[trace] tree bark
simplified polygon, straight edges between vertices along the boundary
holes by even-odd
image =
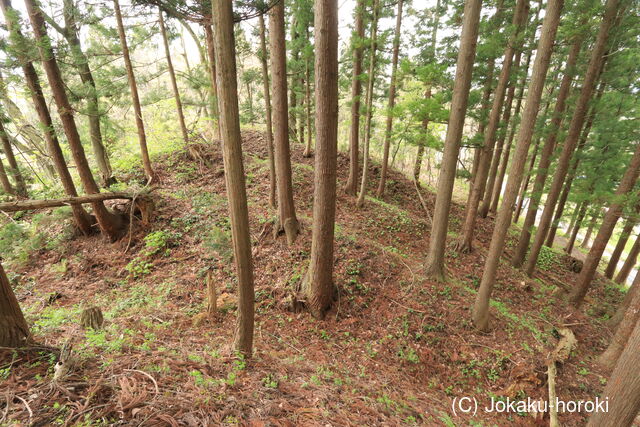
[[[305,284],[306,306],[315,318],[323,318],[333,299],[335,289],[333,281],[334,251],[334,236],[336,201],[337,136],[338,118],[338,13],[337,0],[316,0],[314,20],[316,56],[315,60],[316,118],[315,126],[317,130],[314,175],[314,198],[311,258]]]
[[[446,238],[448,227],[452,195],[462,134],[467,108],[478,35],[479,19],[482,4],[482,0],[466,0],[463,15],[462,31],[460,40],[450,112],[437,187],[436,198],[426,264],[426,273],[431,277],[437,280],[444,280],[444,258]]]
[[[640,322],[637,322],[629,338],[625,349],[622,353],[600,399],[609,402],[608,411],[595,412],[589,419],[587,427],[618,426],[631,426],[640,409],[640,377],[638,373],[638,366],[640,362]]]
[[[620,304],[617,309],[613,316],[609,320],[607,324],[612,330],[616,329],[624,317],[627,310],[631,303],[639,292],[640,286],[637,286],[640,279],[640,274],[636,274],[632,286],[628,289],[624,299]]]
[[[2,150],[6,157],[9,172],[14,180],[16,190],[15,194],[20,197],[28,198],[28,192],[24,178],[20,170],[16,159],[7,133],[2,122],[3,117],[0,117],[0,139],[2,143]],[[6,187],[8,193],[13,194],[13,190],[7,179],[8,188],[3,182],[3,187]],[[3,173],[6,178],[6,174],[3,169]]]
[[[605,12],[596,41],[592,48],[591,56],[586,74],[583,80],[583,85],[569,126],[569,130],[560,156],[540,221],[525,267],[526,274],[531,277],[534,271],[541,248],[549,229],[556,203],[568,170],[570,161],[577,144],[587,112],[589,103],[602,67],[604,55],[611,27],[617,14],[619,0],[607,0]]]
[[[623,204],[619,198],[631,194],[640,174],[640,144],[637,144],[634,154],[624,175],[615,193],[616,197],[605,214],[601,224],[577,281],[577,284],[570,298],[571,302],[576,306],[580,305],[588,289],[595,274],[598,265],[617,222],[622,212]]]
[[[28,88],[43,131],[48,150],[53,160],[54,166],[59,176],[65,192],[68,196],[77,196],[77,191],[66,164],[64,156],[55,132],[49,109],[40,84],[38,76],[32,62],[28,58],[26,53],[20,50],[19,46],[14,46],[17,50],[17,56],[23,71],[25,82]],[[0,3],[6,24],[10,32],[21,43],[25,43],[19,27],[17,11],[12,8],[10,0],[1,0]],[[72,213],[78,229],[85,235],[91,234],[92,230],[90,217],[81,206],[72,206]]]
[[[598,362],[609,369],[613,368],[621,355],[635,326],[640,318],[640,292],[633,292],[629,291],[630,300],[623,316],[608,347],[598,358]],[[640,287],[640,274],[637,274],[632,287],[636,288]]]
[[[12,195],[16,195],[16,193],[8,178],[4,165],[1,159],[0,160],[0,183],[4,192],[7,194]]]
[[[379,0],[373,0],[373,15],[371,25],[371,35],[370,54],[367,86],[366,99],[366,110],[364,136],[363,149],[363,166],[360,190],[356,203],[356,208],[361,208],[364,204],[369,175],[368,171],[370,159],[369,153],[370,149],[370,143],[372,128],[373,104],[373,95],[375,78],[374,74],[376,69],[377,34],[379,14]]]
[[[0,346],[5,347],[16,348],[25,346],[28,342],[30,338],[30,334],[29,329],[7,276],[1,264],[0,265]]]
[[[269,167],[270,191],[269,201],[271,208],[276,208],[276,181],[274,157],[272,121],[271,99],[270,94],[269,79],[266,43],[266,32],[263,13],[259,17],[259,33],[261,50],[259,56],[261,62],[263,81],[263,88],[265,104],[266,137]]]
[[[640,253],[640,233],[626,258],[623,265],[615,279],[615,282],[619,284],[625,283],[628,277],[636,263],[638,256]],[[637,275],[640,275],[638,271]]]
[[[68,197],[55,199],[39,200],[24,200],[4,203],[0,203],[0,212],[15,212],[27,210],[36,210],[48,208],[59,207],[70,205],[73,206],[107,200],[120,199],[142,199],[147,197],[139,194],[117,192],[99,193],[80,196]]]
[[[598,217],[597,212],[594,212],[589,223],[585,236],[580,245],[580,248],[586,249],[589,247],[589,243],[592,235],[593,230],[596,224]]]
[[[520,236],[512,258],[512,265],[517,268],[521,267],[525,259],[531,237],[532,228],[535,224],[535,220],[537,215],[544,186],[548,176],[554,150],[556,146],[557,136],[559,132],[566,109],[566,101],[568,97],[575,72],[575,68],[579,55],[583,39],[579,38],[572,45],[567,61],[563,78],[556,98],[556,102],[548,132],[540,156],[538,167],[531,194],[529,205]]]
[[[544,86],[563,5],[563,0],[549,0],[545,12],[531,78],[516,144],[513,160],[507,182],[503,201],[497,215],[496,221],[480,285],[473,308],[472,317],[475,327],[484,331],[489,328],[489,304],[492,291],[495,281],[498,267],[506,242],[506,238],[512,218],[512,214],[527,159],[527,155],[534,131]]]
[[[216,48],[215,56],[217,79],[219,83],[217,90],[220,115],[220,129],[222,140],[226,187],[230,214],[236,272],[238,279],[238,307],[235,334],[235,349],[248,357],[252,355],[254,323],[254,292],[253,271],[248,210],[245,183],[245,174],[243,165],[238,102],[232,3],[225,0],[213,0],[214,37]]]
[[[519,190],[519,191],[513,220],[516,224],[519,220],[520,215],[524,206],[524,202],[530,181],[535,165],[540,146],[540,138],[537,138],[535,143],[529,160],[529,164],[525,178],[522,183]]]
[[[219,120],[220,113],[219,113],[217,97],[217,78],[215,58],[215,50],[213,30],[210,22],[204,22],[203,24],[207,53],[209,57],[208,68],[210,84],[209,91],[209,101],[211,113],[212,133],[213,138],[221,139],[221,134]]]
[[[516,48],[517,40],[526,20],[528,12],[528,0],[518,0],[516,6],[512,24],[515,28],[510,37],[504,54],[502,68],[495,92],[487,127],[484,134],[483,146],[480,155],[477,173],[474,179],[465,213],[465,220],[462,230],[462,235],[456,245],[457,250],[464,253],[471,251],[476,218],[480,201],[485,191],[490,164],[496,139],[497,132],[510,74]]]
[[[386,182],[390,144],[393,122],[393,109],[395,105],[397,71],[399,52],[400,36],[401,32],[403,0],[398,0],[396,16],[396,22],[393,45],[392,58],[392,67],[389,90],[384,144],[383,147],[383,155],[380,179],[376,195],[379,199],[384,193]]]
[[[170,47],[165,25],[162,9],[159,8],[158,11],[160,31],[162,36],[164,46],[167,65],[175,100],[177,113],[183,139],[186,145],[189,141],[189,136],[185,121],[182,104],[172,60],[170,52]]]
[[[286,60],[284,20],[284,2],[279,2],[271,8],[269,21],[271,62],[272,71],[273,117],[274,144],[275,150],[275,163],[278,201],[279,223],[276,228],[278,232],[284,231],[289,245],[294,243],[299,231],[299,225],[296,216],[294,203],[290,154],[287,91]]]
[[[43,67],[46,73],[68,143],[81,180],[86,193],[90,194],[99,193],[99,189],[92,175],[76,125],[72,108],[68,100],[63,80],[47,36],[42,13],[34,0],[25,0],[25,4],[37,43]],[[107,210],[102,202],[94,202],[92,207],[99,226],[102,231],[111,241],[115,241],[122,235],[123,229],[120,218]]]
[[[359,133],[360,127],[361,81],[363,48],[362,43],[364,36],[364,25],[363,21],[364,5],[364,0],[358,0],[356,5],[355,16],[355,28],[351,43],[353,52],[353,64],[351,88],[351,120],[349,142],[349,155],[350,159],[348,180],[344,188],[346,195],[355,196],[357,192],[357,183],[359,175]]]
[[[141,106],[133,67],[130,57],[123,21],[120,8],[119,0],[113,0],[115,14],[123,57],[127,73],[133,107],[134,111],[137,130],[143,165],[145,173],[149,184],[155,180],[155,174],[152,167],[148,151],[146,136],[143,119]]]
[[[617,243],[615,248],[611,255],[610,260],[608,264],[604,274],[606,278],[612,279],[614,275],[618,265],[621,256],[632,233],[634,228],[637,224],[637,218],[633,216],[628,218],[624,225]],[[634,215],[638,214],[637,209]]]
[[[564,249],[567,254],[571,254],[573,250],[578,233],[582,225],[582,221],[583,221],[587,211],[589,204],[585,202],[581,204],[580,209],[579,210],[568,242]]]
[[[311,125],[311,85],[310,78],[311,80],[310,69],[311,67],[309,58],[305,58],[305,94],[304,103],[305,111],[304,118],[306,121],[307,132],[305,149],[303,155],[305,157],[310,157],[312,154],[313,131]],[[303,121],[301,118],[301,139],[304,139],[304,126],[302,126]],[[308,30],[307,32],[307,40],[308,38]]]

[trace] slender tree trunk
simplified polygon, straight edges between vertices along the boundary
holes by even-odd
[[[373,0],[373,16],[371,26],[371,35],[370,56],[368,77],[366,97],[366,105],[365,130],[363,148],[363,166],[362,177],[359,194],[356,203],[356,208],[361,208],[364,204],[369,175],[368,170],[370,158],[369,153],[372,128],[373,104],[373,95],[375,78],[374,74],[376,69],[377,31],[379,12],[379,0]]]
[[[212,136],[218,140],[221,140],[221,133],[219,119],[220,114],[219,112],[217,98],[217,78],[215,58],[215,48],[213,30],[210,22],[203,23],[207,53],[209,57],[208,65],[208,69],[210,81],[209,94],[209,101],[212,118]]]
[[[99,193],[99,189],[92,175],[77,129],[72,108],[68,100],[64,85],[59,68],[51,47],[48,43],[48,39],[42,13],[33,0],[25,0],[25,4],[37,43],[43,67],[47,76],[69,146],[81,180],[86,193],[91,194]],[[101,230],[112,241],[117,240],[122,234],[123,230],[121,218],[109,212],[102,202],[96,202],[92,204],[93,210]]]
[[[635,277],[632,286],[628,289],[624,299],[620,304],[611,319],[607,322],[609,327],[614,331],[618,326],[624,317],[626,312],[634,298],[639,294],[640,286],[637,286],[640,279],[640,272]]]
[[[235,334],[235,349],[249,358],[252,353],[254,322],[254,286],[248,210],[245,183],[245,174],[242,157],[241,135],[240,131],[235,54],[234,29],[232,3],[224,0],[213,0],[214,37],[216,48],[215,56],[217,79],[220,83],[217,89],[220,117],[225,177],[232,232],[235,264],[238,281],[238,307]]]
[[[182,104],[172,60],[171,58],[169,41],[167,36],[163,14],[162,10],[159,8],[158,10],[160,30],[164,44],[166,60],[167,60],[167,65],[175,100],[176,106],[176,110],[183,138],[186,145],[189,141],[189,136],[184,117]]]
[[[595,212],[592,216],[589,224],[584,238],[580,245],[580,247],[584,249],[588,249],[590,240],[595,226],[598,218],[597,212]]]
[[[429,276],[438,280],[444,280],[444,257],[452,195],[462,134],[467,108],[471,78],[475,57],[478,33],[480,11],[482,4],[482,0],[466,0],[463,15],[462,31],[460,40],[450,112],[437,187],[436,198],[426,264],[426,271]]]
[[[297,67],[300,53],[296,41],[300,35],[297,33],[298,25],[297,19],[298,14],[298,10],[292,10],[290,28],[291,32],[290,36],[291,42],[291,61],[296,65],[296,69],[291,70],[291,81],[289,87],[289,94],[288,113],[290,129],[293,135],[294,140],[301,142],[298,138],[297,117],[297,83]],[[298,8],[300,7],[298,3],[294,2],[292,5],[292,9]]]
[[[314,198],[311,258],[305,284],[306,305],[313,316],[317,318],[323,318],[332,301],[335,290],[333,279],[334,253],[334,235],[336,199],[337,137],[338,115],[338,13],[337,0],[316,0],[314,22],[316,55],[315,62],[316,114],[316,127],[317,132],[314,174]]]
[[[504,55],[501,73],[497,84],[487,127],[484,134],[484,141],[479,161],[477,173],[474,179],[469,200],[465,214],[465,220],[462,231],[462,235],[456,246],[458,251],[465,253],[472,251],[472,242],[475,226],[475,222],[479,204],[486,187],[487,179],[501,113],[505,97],[518,37],[526,20],[528,9],[528,0],[518,0],[512,23],[515,29],[509,40]]]
[[[414,180],[420,188],[421,185],[420,182],[420,178],[422,166],[425,150],[425,144],[419,144],[417,148],[416,158],[414,163],[413,174]]]
[[[553,113],[548,133],[541,152],[538,167],[531,194],[529,205],[522,229],[512,260],[512,265],[517,268],[521,267],[524,262],[531,238],[531,233],[538,211],[545,183],[549,174],[549,170],[556,145],[557,136],[566,110],[566,101],[568,97],[575,72],[575,68],[582,43],[582,39],[578,38],[573,44],[568,57],[563,78],[556,98],[556,102]]]
[[[360,119],[361,91],[362,86],[361,82],[363,49],[362,44],[364,37],[364,25],[363,21],[364,5],[364,0],[358,0],[356,5],[355,16],[355,30],[352,36],[351,45],[353,52],[353,64],[351,88],[351,120],[349,140],[349,154],[350,158],[348,179],[344,189],[347,195],[355,196],[357,192],[357,182],[359,175],[359,141]]]
[[[610,260],[605,271],[605,277],[612,279],[614,275],[618,265],[621,256],[632,233],[633,229],[637,224],[637,218],[633,217],[629,217],[625,223],[618,240],[615,248],[611,255]],[[636,210],[635,215],[639,214]]]
[[[635,185],[640,174],[640,144],[637,144],[636,150],[626,171],[615,193],[617,197],[615,201],[611,203],[602,221],[602,222],[577,281],[577,284],[572,293],[570,299],[573,305],[579,306],[584,298],[594,276],[598,265],[617,222],[622,212],[623,204],[619,198],[631,193]]]
[[[269,203],[272,208],[276,208],[276,180],[273,141],[272,118],[271,103],[267,57],[266,41],[264,15],[259,15],[259,26],[260,44],[261,48],[259,56],[261,61],[263,81],[263,88],[265,104],[266,136],[269,166],[270,192]]]
[[[577,215],[569,240],[564,250],[567,254],[571,254],[573,250],[578,233],[582,225],[582,221],[583,221],[589,204],[585,202],[581,204],[581,208]]]
[[[524,206],[525,197],[528,190],[528,188],[539,150],[540,146],[540,138],[537,138],[535,143],[529,160],[529,164],[525,178],[519,189],[518,200],[516,204],[516,208],[514,213],[514,217],[513,221],[517,223]]]
[[[4,192],[7,194],[12,195],[16,195],[16,193],[8,178],[4,165],[1,159],[0,160],[0,183]]]
[[[18,59],[21,65],[27,86],[42,127],[48,151],[52,158],[54,165],[66,194],[73,197],[78,195],[72,178],[67,167],[66,162],[55,132],[51,116],[35,68],[28,58],[25,52],[20,51],[18,46],[14,46],[18,51]],[[24,40],[19,28],[17,11],[13,9],[9,0],[1,0],[0,5],[2,9],[6,24],[11,34],[22,44]],[[72,213],[78,229],[85,235],[91,234],[92,230],[90,217],[81,206],[72,206]]]
[[[601,399],[609,403],[608,411],[596,411],[589,419],[587,427],[618,426],[631,426],[640,410],[640,375],[638,375],[638,367],[640,363],[640,322],[637,323],[627,342],[626,347],[620,356],[615,368],[609,379],[602,395]]]
[[[379,199],[384,193],[386,183],[388,164],[389,153],[391,136],[393,124],[393,109],[395,105],[397,71],[399,52],[400,36],[401,32],[403,0],[398,0],[396,16],[396,24],[394,36],[392,56],[392,67],[388,101],[386,123],[381,174],[376,195]]]
[[[638,256],[640,253],[640,233],[637,237],[635,242],[627,256],[623,265],[615,279],[615,282],[619,284],[625,283],[628,277],[636,263]],[[636,274],[640,276],[640,271]]]
[[[639,324],[640,314],[640,292],[633,292],[629,291],[631,298],[623,316],[617,327],[616,331],[610,343],[605,352],[600,355],[598,362],[609,369],[613,369],[624,349],[635,325]],[[637,274],[632,287],[640,287],[640,274]]]
[[[312,143],[313,139],[312,136],[313,134],[311,124],[311,80],[310,69],[311,67],[309,58],[306,58],[305,63],[305,97],[304,102],[305,112],[305,116],[307,131],[305,148],[303,156],[308,157],[312,156]],[[304,126],[302,126],[302,119],[301,121],[301,138],[304,139]],[[308,33],[307,38],[308,40]]]
[[[122,16],[121,14],[119,0],[113,0],[115,14],[123,57],[127,73],[134,112],[143,165],[148,182],[151,183],[155,180],[155,174],[152,168],[147,146],[146,134],[143,119],[142,112],[133,66],[131,62]]]
[[[16,195],[26,198],[28,197],[28,193],[26,184],[17,162],[7,133],[2,122],[2,117],[0,117],[0,139],[2,142],[2,150],[6,157],[9,172],[13,178],[16,188]],[[7,188],[11,189],[8,193],[12,194],[13,190],[10,184]],[[5,172],[2,173],[6,176]]]
[[[0,346],[3,347],[15,348],[22,347],[27,344],[30,338],[30,334],[29,329],[18,302],[7,276],[1,264],[0,265]]]
[[[475,301],[472,313],[472,318],[475,325],[479,330],[487,330],[489,326],[489,304],[492,291],[495,282],[498,266],[505,246],[507,233],[512,219],[513,208],[521,181],[527,159],[527,155],[534,131],[544,86],[563,5],[563,0],[548,0],[532,72],[532,76],[528,91],[511,167],[502,204],[498,212],[494,229],[479,289]]]
[[[273,123],[275,154],[275,163],[277,179],[277,187],[279,218],[279,223],[276,228],[278,232],[284,231],[289,245],[293,244],[299,232],[299,225],[296,216],[294,203],[290,154],[288,113],[285,38],[284,21],[284,2],[279,2],[271,8],[269,21],[270,33],[270,44],[272,75],[273,113]]]
[[[567,174],[571,158],[578,142],[587,112],[589,101],[592,97],[598,76],[602,68],[603,59],[611,27],[617,14],[619,0],[607,0],[605,12],[596,41],[592,49],[591,57],[587,71],[583,81],[583,85],[573,115],[552,183],[546,199],[545,205],[530,253],[525,266],[525,273],[531,277],[534,271],[541,248],[547,235],[557,201]]]

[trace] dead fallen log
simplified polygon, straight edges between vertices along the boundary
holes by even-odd
[[[101,193],[55,199],[41,200],[21,200],[10,202],[0,203],[0,211],[8,213],[20,211],[44,209],[58,207],[91,203],[108,200],[121,199],[126,199],[140,201],[150,198],[148,193],[140,193],[111,192],[109,193]]]

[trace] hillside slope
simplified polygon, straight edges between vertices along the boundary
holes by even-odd
[[[268,167],[262,134],[250,131],[243,134],[256,285],[256,315],[255,356],[249,361],[239,360],[231,351],[234,321],[234,279],[221,153],[217,146],[199,145],[205,158],[195,161],[186,150],[155,160],[161,186],[156,190],[157,210],[152,226],[144,229],[134,221],[132,236],[110,245],[97,236],[62,241],[31,254],[25,262],[10,264],[18,297],[38,342],[55,348],[72,339],[76,361],[72,375],[59,384],[51,385],[54,359],[46,349],[15,353],[2,349],[0,392],[25,399],[12,399],[1,422],[22,421],[39,425],[66,424],[73,425],[221,425],[535,425],[549,422],[531,414],[452,414],[451,403],[455,397],[474,396],[487,406],[492,397],[546,398],[546,358],[557,343],[557,328],[570,327],[578,338],[578,348],[558,371],[558,397],[567,400],[593,399],[602,389],[606,375],[593,362],[609,340],[603,323],[623,294],[600,279],[579,314],[557,302],[558,283],[571,286],[575,278],[562,257],[550,250],[542,253],[539,277],[529,282],[505,260],[500,267],[493,305],[494,327],[489,335],[476,332],[470,322],[470,310],[491,235],[492,219],[477,219],[476,250],[469,255],[447,251],[448,283],[434,283],[422,276],[430,223],[412,182],[392,170],[385,200],[368,199],[363,210],[355,210],[355,201],[341,193],[338,198],[335,279],[340,294],[325,321],[315,321],[306,313],[293,313],[287,309],[309,258],[313,187],[313,160],[302,158],[302,146],[293,146],[294,192],[303,232],[292,247],[272,235],[273,214],[268,205]],[[106,316],[105,330],[85,333],[78,324],[82,308],[99,306]],[[209,270],[218,294],[219,317],[213,322],[205,319],[205,279]],[[453,240],[461,224],[463,206],[453,206],[449,240]],[[339,154],[339,188],[346,180],[348,158]],[[582,425],[582,414],[562,414],[562,425]],[[435,195],[422,189],[427,209],[432,210]],[[49,230],[52,236],[63,232],[57,222]],[[379,170],[374,166],[370,172],[377,179]],[[377,182],[371,179],[371,195]]]

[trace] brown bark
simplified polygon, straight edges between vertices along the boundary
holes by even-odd
[[[334,236],[336,201],[337,136],[338,116],[338,13],[337,0],[316,0],[314,20],[316,59],[315,57],[316,119],[315,126],[317,130],[314,175],[314,197],[311,257],[305,285],[306,306],[314,317],[323,318],[333,299],[335,287],[333,281],[334,251]]]
[[[574,224],[572,228],[571,234],[568,242],[564,249],[565,253],[571,254],[573,250],[578,233],[582,225],[582,221],[583,221],[587,211],[588,203],[585,202],[581,204],[580,210],[579,210]]]
[[[298,70],[292,70],[291,81],[288,88],[289,90],[288,115],[289,119],[290,130],[293,135],[294,141],[303,142],[298,139],[297,114],[297,92],[296,81],[297,79],[296,74]],[[297,15],[295,9],[291,15],[290,30],[291,30],[290,37],[292,42],[291,57],[293,63],[297,65],[299,58],[300,52],[295,41],[299,36],[297,29],[298,28]],[[299,4],[294,2],[291,8],[298,8]]]
[[[146,134],[144,126],[141,106],[133,66],[131,61],[120,7],[119,0],[113,0],[114,9],[123,57],[127,73],[135,119],[137,130],[143,165],[148,182],[151,183],[155,180],[155,174],[152,168],[147,145]]]
[[[512,219],[513,206],[515,202],[527,159],[527,155],[533,135],[547,73],[564,0],[549,0],[546,8],[530,82],[515,149],[512,163],[506,186],[503,201],[497,215],[496,221],[481,281],[472,312],[472,317],[475,327],[481,330],[487,330],[489,326],[489,303],[499,263],[505,246],[507,233]]]
[[[588,109],[589,102],[592,97],[596,82],[602,68],[603,59],[611,27],[617,14],[619,0],[607,0],[604,16],[600,26],[596,41],[592,48],[591,57],[587,71],[583,81],[583,85],[569,126],[569,130],[559,159],[549,192],[546,199],[545,205],[525,267],[525,272],[529,277],[533,274],[541,248],[547,235],[559,194],[568,171],[570,161],[579,139]]]
[[[16,189],[15,194],[21,197],[28,197],[27,187],[23,176],[20,170],[16,159],[7,133],[2,122],[3,117],[0,117],[0,139],[2,143],[2,150],[6,157],[9,172],[13,178]],[[13,190],[7,178],[7,187],[3,181],[3,185],[9,194],[13,194]],[[3,176],[7,177],[6,173],[3,168]]]
[[[640,274],[636,274],[632,286],[628,289],[624,299],[620,304],[611,319],[607,322],[608,326],[612,329],[616,329],[624,317],[627,310],[631,303],[639,292],[640,286],[637,286],[640,279]]]
[[[481,0],[466,0],[463,15],[462,31],[460,40],[450,112],[437,187],[436,198],[433,216],[433,220],[426,263],[426,271],[429,276],[438,280],[444,280],[444,257],[452,195],[461,140],[468,102],[469,92],[478,36],[479,19],[482,2]]]
[[[7,276],[1,264],[0,265],[0,346],[14,348],[22,347],[27,344],[30,338],[30,334],[29,329]]]
[[[379,199],[384,193],[386,183],[388,164],[389,153],[391,136],[393,124],[393,109],[395,105],[397,71],[399,52],[400,37],[402,20],[402,14],[403,0],[398,0],[396,16],[396,22],[393,45],[392,58],[392,68],[390,81],[385,133],[385,137],[383,147],[383,155],[380,179],[376,195]]]
[[[637,322],[628,340],[626,347],[622,353],[609,379],[602,395],[601,399],[608,402],[607,411],[595,412],[589,419],[587,427],[618,426],[631,426],[640,409],[640,375],[638,375],[638,366],[640,362],[640,322]]]
[[[11,195],[15,195],[16,194],[14,189],[9,180],[3,163],[1,159],[0,160],[0,183],[4,192],[7,194]]]
[[[629,217],[625,223],[622,230],[619,238],[613,252],[612,253],[608,264],[604,274],[606,278],[612,279],[614,275],[618,265],[621,256],[632,233],[633,229],[637,223],[637,218],[633,217]],[[638,214],[637,210],[634,215]]]
[[[162,10],[159,7],[158,11],[160,31],[162,36],[164,46],[167,65],[175,100],[177,113],[183,139],[186,145],[189,141],[189,136],[185,121],[182,104],[172,60],[170,52],[170,47],[168,37],[166,32],[165,23]]]
[[[209,102],[210,106],[212,129],[212,137],[220,141],[221,137],[219,119],[219,112],[217,98],[217,84],[215,56],[215,49],[213,31],[210,22],[204,22],[203,25],[205,36],[205,40],[208,57],[210,58],[208,62],[208,68],[210,84],[209,89]]]
[[[566,109],[566,101],[568,97],[575,72],[575,68],[579,55],[582,43],[582,39],[578,38],[573,44],[569,53],[563,78],[556,98],[556,102],[548,132],[541,152],[537,171],[530,197],[529,206],[522,226],[522,230],[512,258],[512,265],[518,269],[524,262],[531,238],[531,233],[537,215],[544,186],[548,176],[554,150],[556,146],[557,136],[559,132]]]
[[[360,119],[361,91],[362,56],[363,52],[362,41],[364,38],[364,25],[363,21],[364,5],[364,0],[358,0],[355,12],[355,30],[352,36],[353,64],[351,90],[351,120],[349,140],[349,155],[350,159],[348,180],[344,188],[346,194],[355,196],[357,192],[357,183],[359,175],[359,141]]]
[[[267,55],[265,27],[264,18],[264,14],[259,15],[259,22],[260,52],[259,57],[261,62],[263,81],[263,88],[265,104],[266,138],[269,166],[270,192],[269,201],[271,208],[276,208],[276,182],[274,156],[272,121],[271,101],[270,92]]]
[[[623,351],[632,332],[634,327],[640,318],[640,292],[633,292],[629,291],[630,300],[623,316],[607,349],[602,353],[598,359],[599,363],[607,368],[612,369],[615,365]],[[632,287],[636,288],[640,287],[640,274],[637,274]]]
[[[516,48],[517,40],[526,20],[528,12],[528,0],[518,0],[512,23],[515,29],[510,37],[504,54],[501,72],[495,92],[487,126],[485,130],[483,146],[480,155],[477,173],[474,179],[465,213],[465,220],[462,230],[462,235],[456,245],[457,250],[464,253],[472,251],[472,241],[474,233],[476,217],[480,201],[485,190],[497,132],[510,74]]]
[[[631,193],[640,173],[640,144],[637,144],[636,149],[627,169],[615,193],[617,197],[610,205],[603,219],[601,224],[577,281],[577,284],[570,298],[571,302],[578,307],[584,298],[594,276],[598,265],[617,222],[622,212],[623,204],[619,198]]]
[[[640,253],[640,235],[638,235],[635,242],[626,258],[624,263],[618,274],[615,279],[615,282],[619,284],[625,283],[628,277],[636,263],[638,256]],[[640,271],[636,274],[640,275]]]
[[[215,56],[217,79],[219,83],[217,90],[220,115],[220,132],[221,132],[226,185],[231,224],[235,264],[238,281],[238,305],[235,334],[235,349],[249,358],[252,353],[254,322],[254,284],[249,222],[242,152],[238,102],[232,3],[224,0],[214,0],[213,5],[214,37],[216,48]]]
[[[43,67],[46,73],[68,143],[82,183],[86,193],[90,194],[99,193],[99,189],[92,175],[76,125],[72,108],[69,102],[59,68],[51,47],[48,43],[48,39],[41,11],[33,0],[25,0],[25,4],[37,43]],[[94,214],[103,233],[112,241],[117,240],[122,234],[123,228],[119,217],[109,212],[102,202],[96,202],[92,204]]]
[[[273,104],[273,125],[276,175],[278,202],[279,223],[276,228],[278,232],[284,231],[289,245],[293,244],[299,232],[299,225],[296,216],[294,203],[290,154],[287,91],[286,60],[284,20],[284,2],[279,2],[271,8],[269,22]]]
[[[371,42],[366,98],[366,110],[363,149],[363,164],[362,177],[360,187],[360,191],[356,203],[356,208],[361,208],[364,204],[369,175],[368,171],[370,159],[369,153],[372,128],[373,104],[373,94],[375,77],[374,75],[376,67],[377,34],[379,13],[379,0],[373,0],[373,13],[370,38]]]
[[[65,158],[54,130],[52,119],[35,69],[25,52],[18,50],[17,56],[23,71],[25,82],[31,95],[35,110],[38,115],[48,150],[61,181],[65,193],[69,196],[77,196],[77,192],[72,178],[67,167]],[[11,16],[17,16],[17,11],[13,9],[9,0],[1,0],[0,5],[8,28],[12,35],[22,42],[23,38],[18,24]],[[90,217],[81,206],[72,206],[72,213],[78,229],[85,235],[91,234],[92,230]]]
[[[118,199],[142,199],[147,196],[137,194],[117,192],[115,193],[99,193],[79,196],[42,200],[24,200],[4,203],[0,203],[0,212],[15,212],[27,210],[36,210],[48,208],[59,207],[70,205],[73,206],[100,201]]]
[[[592,233],[596,224],[598,217],[597,213],[594,213],[591,218],[591,220],[589,223],[585,236],[580,245],[580,248],[586,249],[589,247],[589,243],[592,235]]]
[[[312,154],[312,149],[313,133],[311,123],[311,94],[310,69],[311,67],[309,58],[306,58],[305,63],[305,96],[304,100],[305,116],[307,131],[305,149],[303,155],[305,157],[310,157]],[[302,126],[303,121],[301,118],[301,139],[305,140],[304,131],[304,126]],[[308,40],[308,33],[307,38]]]
[[[535,143],[529,160],[529,164],[525,178],[522,183],[519,190],[518,196],[518,200],[516,204],[513,220],[516,224],[519,220],[520,215],[524,206],[524,202],[530,181],[535,165],[539,151],[540,145],[540,138],[537,138]]]

